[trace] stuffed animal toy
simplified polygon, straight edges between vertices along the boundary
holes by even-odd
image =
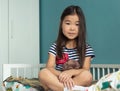
[[[68,60],[67,62],[63,64],[63,71],[66,70],[74,69],[78,69],[82,67],[81,66],[79,62],[75,60]]]

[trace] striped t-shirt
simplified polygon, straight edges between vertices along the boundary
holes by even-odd
[[[79,60],[79,55],[77,54],[77,49],[75,48],[68,49],[69,48],[63,47],[63,53],[68,55],[68,60],[75,60],[75,61],[78,61]],[[86,46],[86,53],[85,56],[87,57],[87,56],[91,56],[93,58],[95,55],[94,55],[94,52],[91,46],[87,44],[87,46]],[[55,56],[57,55],[57,52],[56,52],[56,43],[53,43],[51,46],[49,50],[49,53],[53,54]],[[62,63],[60,63],[59,64],[56,62],[56,68],[57,70],[62,70],[63,67],[62,67],[63,65]],[[57,60],[56,61],[57,61]]]

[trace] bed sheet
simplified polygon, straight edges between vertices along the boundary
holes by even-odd
[[[106,75],[101,78],[97,83],[92,85],[88,87],[78,86],[73,87],[72,90],[79,91],[120,91],[120,71],[119,71],[109,74]],[[64,91],[70,91],[66,88],[64,88]]]
[[[17,82],[4,82],[3,87],[2,85],[3,91],[38,91],[38,90],[29,86],[25,86]]]
[[[7,78],[3,81],[2,89],[3,87],[3,91],[43,91],[43,88],[40,83],[38,79],[39,78],[33,78],[29,79],[31,78],[27,79],[29,78],[15,77],[11,76]]]

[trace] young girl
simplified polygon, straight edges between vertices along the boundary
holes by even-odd
[[[92,48],[91,47],[91,46],[86,43],[86,29],[85,18],[83,12],[79,6],[70,5],[72,6],[68,6],[63,12],[61,16],[60,24],[59,28],[59,32],[57,40],[51,46],[49,50],[49,55],[48,60],[46,66],[46,68],[42,69],[39,74],[39,78],[44,87],[47,87],[47,89],[51,89],[53,91],[63,91],[66,86],[69,90],[70,89],[76,85],[81,86],[88,86],[90,85],[92,80],[92,76],[89,70],[90,68],[91,59],[94,57],[94,53]],[[69,63],[71,62],[70,66],[72,66],[74,63],[74,67],[71,67],[67,69],[64,68],[64,66],[69,66]]]

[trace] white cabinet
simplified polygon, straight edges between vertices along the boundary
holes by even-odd
[[[8,63],[8,1],[6,0],[0,0],[0,78],[2,78],[2,64],[7,63]],[[2,84],[2,79],[0,79],[0,85]],[[1,88],[2,90],[1,85],[0,87],[0,91],[2,91]]]
[[[39,47],[40,49],[39,42],[39,0],[0,0],[0,78],[2,78],[2,64],[7,63],[20,63],[25,64],[23,63],[34,64],[38,64],[39,62]]]
[[[9,32],[9,41],[8,39],[9,45],[9,63],[33,63],[31,64],[39,63],[39,0],[9,0]]]

